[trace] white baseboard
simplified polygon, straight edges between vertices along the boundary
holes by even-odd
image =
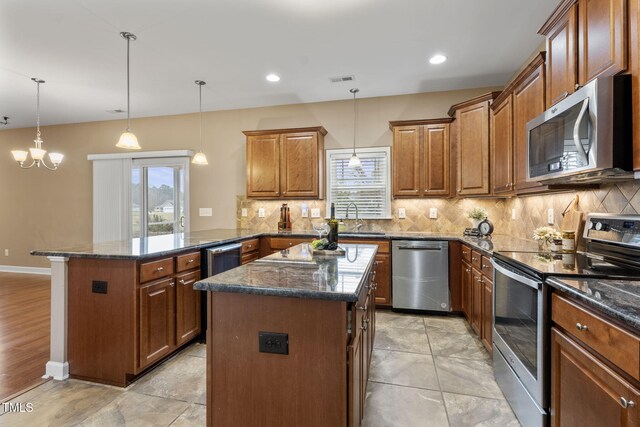
[[[32,274],[51,275],[51,268],[27,267],[22,266],[0,265],[0,272],[22,273],[27,274]]]
[[[55,380],[64,380],[69,378],[69,367],[68,362],[61,363],[61,362],[48,361],[46,365],[46,373],[42,377],[43,379],[52,378]]]

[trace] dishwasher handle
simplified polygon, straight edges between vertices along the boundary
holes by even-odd
[[[444,249],[441,247],[429,247],[409,246],[396,246],[397,249],[402,250],[408,250],[429,251],[441,251]]]
[[[223,246],[214,247],[206,250],[208,251],[208,252],[212,254],[218,254],[235,250],[239,249],[243,246],[242,245],[241,243],[234,243],[236,244],[231,244]]]

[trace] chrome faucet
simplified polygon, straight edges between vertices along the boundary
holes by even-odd
[[[364,225],[360,223],[359,220],[358,206],[353,202],[349,202],[346,209],[345,219],[349,219],[349,209],[352,204],[355,208],[356,213],[356,217],[355,230],[353,231],[358,232],[363,226]]]

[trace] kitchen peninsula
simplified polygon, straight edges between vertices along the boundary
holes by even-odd
[[[196,288],[207,292],[208,319],[207,336],[207,425],[257,425],[269,420],[277,420],[278,425],[330,425],[334,426],[359,425],[363,415],[364,400],[375,330],[375,275],[373,269],[377,247],[373,245],[341,244],[347,253],[343,256],[327,255],[312,255],[310,245],[303,243],[248,264],[197,282]]]

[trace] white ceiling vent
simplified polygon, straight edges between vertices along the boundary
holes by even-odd
[[[350,82],[355,80],[355,76],[351,75],[349,75],[347,76],[330,77],[329,79],[332,84],[333,83]]]

